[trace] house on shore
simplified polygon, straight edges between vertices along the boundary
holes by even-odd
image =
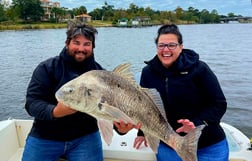
[[[127,26],[128,24],[128,19],[126,18],[122,18],[118,20],[119,24],[119,26]]]
[[[133,26],[146,26],[150,25],[151,18],[149,17],[136,17],[132,19],[131,24]]]
[[[41,4],[41,8],[42,7],[44,11],[44,15],[42,19],[45,20],[47,20],[51,18],[55,18],[55,14],[53,13],[52,12],[52,8],[60,8],[60,3],[58,2],[53,2],[49,0],[40,0]]]
[[[80,14],[82,15],[78,15],[74,17],[76,19],[82,22],[86,23],[87,22],[91,22],[91,18],[92,18],[90,15],[86,14]]]
[[[122,18],[118,20],[118,25],[116,26],[121,27],[139,27],[148,26],[152,26],[151,22],[151,18],[149,17],[136,17],[130,20],[130,21],[126,18]]]

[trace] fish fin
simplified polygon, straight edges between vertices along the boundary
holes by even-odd
[[[123,63],[125,64],[121,64],[116,67],[113,71],[115,73],[126,79],[132,84],[135,86],[137,85],[135,84],[137,84],[134,76],[132,72],[130,72],[129,68],[131,64],[127,63]]]
[[[145,133],[145,137],[149,146],[155,154],[156,153],[158,152],[158,148],[160,141],[159,139],[151,135]]]
[[[113,123],[110,121],[103,119],[98,119],[98,126],[102,136],[105,142],[109,145],[111,144],[113,135]]]
[[[204,125],[200,125],[183,137],[175,133],[172,135],[168,142],[169,142],[168,145],[172,147],[178,154],[181,158],[183,160],[193,161],[197,161],[197,151],[198,141],[200,136],[202,132],[202,129],[206,126]]]
[[[168,118],[167,120],[165,109],[163,103],[163,102],[159,93],[156,89],[152,88],[142,88],[142,89],[147,96],[150,97],[153,102],[158,108],[159,112],[160,112],[167,122],[168,124]]]
[[[121,120],[125,122],[126,123],[133,123],[133,120],[127,115],[119,109],[106,103],[98,103],[100,104],[99,106],[102,111],[107,114],[113,118],[114,118],[115,121],[119,121]]]

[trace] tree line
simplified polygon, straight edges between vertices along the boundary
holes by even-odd
[[[192,7],[188,7],[187,9],[184,9],[179,6],[172,11],[164,11],[154,10],[150,7],[140,7],[132,3],[128,5],[130,6],[126,9],[123,8],[115,9],[113,5],[110,5],[105,1],[103,6],[101,8],[97,8],[90,12],[87,12],[86,6],[81,6],[77,8],[70,9],[63,7],[59,8],[55,7],[51,9],[51,12],[54,16],[46,20],[52,22],[59,22],[63,20],[70,19],[74,18],[74,16],[82,14],[88,14],[92,16],[92,20],[110,21],[113,23],[117,23],[120,18],[126,18],[130,20],[136,17],[146,17],[150,18],[152,22],[159,23],[177,23],[181,22],[186,23],[220,23],[220,18],[237,17],[242,17],[242,15],[236,15],[232,12],[227,15],[219,15],[217,10],[208,11],[207,9],[199,10]],[[7,0],[2,0],[0,6],[0,22],[11,22],[15,23],[20,22],[28,23],[29,22],[39,22],[44,20],[45,13],[41,5],[40,0],[12,0],[12,3],[10,5]]]

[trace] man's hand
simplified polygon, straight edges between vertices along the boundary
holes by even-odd
[[[77,111],[72,109],[67,106],[64,105],[60,102],[58,102],[58,103],[54,109],[52,113],[53,117],[56,118],[62,117],[68,115],[72,114],[77,112]]]
[[[125,122],[121,120],[118,122],[114,121],[114,125],[120,133],[124,133],[123,134],[128,132],[129,131],[134,128],[136,129],[140,129],[141,127],[141,123],[139,123],[136,125],[135,125],[131,123],[125,123]]]

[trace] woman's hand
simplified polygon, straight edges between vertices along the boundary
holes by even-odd
[[[146,148],[148,145],[147,146],[147,142],[144,136],[137,136],[134,141],[134,145],[133,146],[134,148],[139,149],[142,144],[143,142]]]
[[[60,102],[58,102],[58,103],[54,109],[52,113],[52,116],[55,118],[57,118],[72,114],[77,112],[77,111],[72,109],[67,106],[66,106]]]
[[[183,124],[182,127],[179,128],[175,131],[178,133],[182,132],[187,133],[188,133],[195,128],[196,128],[194,124],[194,123],[187,119],[181,119],[176,122]]]

